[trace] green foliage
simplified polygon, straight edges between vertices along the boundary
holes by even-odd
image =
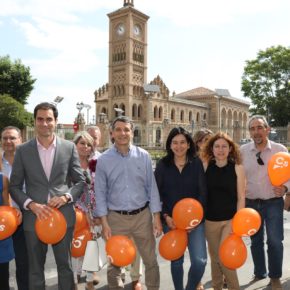
[[[149,153],[153,161],[154,160],[159,161],[160,159],[166,155],[166,151],[164,150],[148,150]]]
[[[251,112],[257,114],[262,114],[268,117],[272,121],[271,125],[282,126],[287,125],[290,119],[290,48],[279,46],[275,47],[271,47],[263,51],[259,51],[256,59],[246,61],[246,64],[242,78],[242,90],[244,93],[244,97],[248,97],[252,100],[253,108],[251,108]]]
[[[27,104],[27,99],[34,87],[33,85],[37,79],[33,79],[30,73],[30,68],[23,65],[20,60],[11,61],[9,56],[0,57],[0,95],[5,94],[9,95],[22,104]]]
[[[22,104],[18,102],[13,98],[8,95],[0,95],[0,132],[4,127],[12,125],[22,129],[26,126],[33,126],[33,114],[27,112]]]
[[[72,132],[65,132],[65,139],[68,140],[73,140],[75,134]]]

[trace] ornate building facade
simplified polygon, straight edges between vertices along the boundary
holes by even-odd
[[[159,75],[147,84],[147,26],[148,16],[135,9],[133,0],[124,0],[123,7],[109,14],[109,82],[95,91],[96,115],[97,123],[103,132],[103,142],[102,147],[107,147],[109,143],[109,137],[108,128],[111,121],[117,116],[121,114],[128,116],[134,121],[134,143],[146,147],[163,147],[169,132],[173,127],[181,126],[193,133],[203,127],[206,127],[214,131],[222,130],[228,133],[236,141],[247,137],[247,130],[246,126],[249,113],[249,103],[241,99],[233,98],[227,90],[221,89],[212,90],[205,88],[197,88],[178,94],[174,92],[170,95],[170,91]]]

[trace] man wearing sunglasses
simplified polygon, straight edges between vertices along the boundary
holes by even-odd
[[[253,236],[251,236],[251,251],[254,264],[254,277],[252,283],[269,276],[272,290],[279,290],[283,289],[280,280],[282,273],[283,251],[283,241],[284,237],[283,228],[283,210],[284,202],[283,197],[290,187],[290,181],[280,186],[273,186],[270,181],[268,174],[268,163],[274,153],[281,152],[288,152],[286,148],[282,145],[269,140],[268,137],[270,128],[265,117],[260,115],[253,115],[249,121],[249,131],[253,142],[246,144],[241,147],[242,158],[245,169],[247,182],[246,191],[246,206],[253,208],[259,212],[262,219],[262,223],[259,231]],[[265,229],[267,234],[268,256],[268,272],[266,266],[266,262],[264,246],[264,233]]]

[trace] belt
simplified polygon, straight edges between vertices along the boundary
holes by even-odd
[[[134,215],[138,214],[148,207],[149,203],[148,201],[145,205],[146,206],[141,207],[141,208],[130,211],[120,210],[112,210],[115,212],[122,215]]]
[[[268,203],[274,201],[275,201],[282,198],[283,197],[276,198],[275,196],[274,198],[266,199],[258,199],[260,198],[256,199],[250,199],[246,198],[246,202],[261,203]]]

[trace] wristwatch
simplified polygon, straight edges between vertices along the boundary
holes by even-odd
[[[66,203],[69,203],[71,199],[71,197],[69,195],[65,194],[62,196],[65,197]]]

